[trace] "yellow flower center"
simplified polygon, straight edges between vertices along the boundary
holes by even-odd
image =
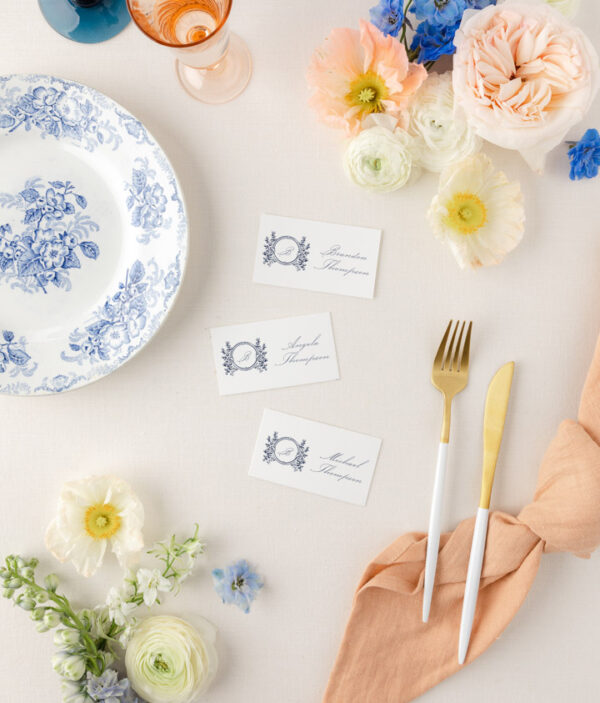
[[[121,519],[115,507],[110,504],[97,504],[89,507],[86,511],[84,521],[86,533],[94,539],[108,539],[116,534],[121,526]]]
[[[487,211],[485,205],[477,195],[469,192],[460,192],[455,194],[446,206],[448,213],[445,219],[446,225],[458,232],[465,235],[472,234],[484,226],[487,220]]]
[[[376,73],[370,71],[358,76],[350,85],[350,89],[345,98],[346,102],[353,107],[359,107],[362,113],[378,113],[385,112],[383,101],[388,98],[389,92],[383,79]]]

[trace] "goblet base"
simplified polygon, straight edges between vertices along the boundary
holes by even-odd
[[[178,76],[183,87],[192,97],[203,102],[213,104],[219,104],[227,102],[241,94],[248,85],[252,72],[252,61],[250,53],[246,44],[238,35],[231,33],[227,53],[220,63],[209,69],[203,69],[191,67],[177,59],[176,66]]]
[[[105,41],[113,37],[124,29],[131,20],[125,0],[100,0],[94,4],[86,6],[78,6],[69,0],[38,0],[41,11],[49,25],[56,31],[63,36],[80,43],[96,43]]]

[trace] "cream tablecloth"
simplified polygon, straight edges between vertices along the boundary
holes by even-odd
[[[277,0],[235,0],[231,23],[252,48],[255,72],[248,90],[236,102],[216,108],[192,101],[179,87],[168,51],[148,41],[132,26],[110,43],[84,47],[61,38],[44,23],[35,1],[0,3],[0,71],[44,72],[86,83],[113,97],[146,123],[169,155],[183,184],[191,222],[190,259],[181,294],[169,319],[151,344],[121,370],[92,386],[60,396],[35,398],[0,397],[0,457],[1,475],[0,550],[41,554],[43,568],[56,568],[41,542],[62,481],[96,472],[114,472],[131,481],[146,504],[148,542],[198,521],[211,548],[196,578],[166,610],[191,617],[202,613],[219,627],[222,667],[206,703],[319,703],[339,643],[356,583],[366,562],[403,531],[426,529],[441,410],[439,396],[428,383],[432,356],[447,319],[458,315],[475,320],[470,386],[455,403],[454,436],[444,526],[449,528],[477,507],[484,393],[493,371],[510,358],[517,362],[515,385],[493,500],[494,507],[517,511],[532,495],[539,460],[560,419],[573,415],[600,324],[600,239],[598,201],[600,181],[569,182],[566,154],[559,149],[550,156],[546,176],[536,178],[515,154],[487,149],[512,178],[521,178],[526,199],[527,231],[523,244],[500,268],[464,273],[428,230],[424,215],[437,183],[430,174],[409,190],[381,197],[356,190],[342,175],[339,134],[317,124],[306,106],[305,67],[313,49],[334,26],[355,24],[369,11],[367,0],[284,2]],[[546,556],[532,592],[508,630],[479,660],[423,697],[423,703],[510,703],[594,703],[598,698],[599,557],[587,562],[562,554]],[[264,406],[381,437],[383,445],[367,507],[360,508],[247,478],[247,469]],[[376,297],[373,301],[256,285],[251,279],[259,215],[262,211],[384,229]],[[207,330],[213,326],[325,311],[332,312],[341,372],[338,382],[219,398]],[[12,703],[60,700],[58,680],[50,666],[52,635],[39,636],[25,614],[3,602],[0,612],[0,700]],[[255,561],[268,581],[251,616],[221,605],[210,584],[209,570],[241,555]],[[60,569],[66,589],[82,606],[101,598],[119,572],[112,560],[97,576],[83,583],[69,566]],[[600,49],[600,8],[594,0],[584,0],[578,20]],[[599,100],[575,136],[600,122]]]

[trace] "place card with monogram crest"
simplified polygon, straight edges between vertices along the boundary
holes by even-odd
[[[249,471],[250,476],[358,505],[365,505],[369,491],[382,440],[370,436],[267,409],[263,415]]]
[[[339,379],[339,373],[330,313],[317,314],[217,328],[210,330],[220,395],[225,395],[334,380]]]
[[[261,217],[253,280],[259,283],[368,298],[373,298],[377,271],[381,234],[381,230],[352,226],[341,225],[263,214]]]

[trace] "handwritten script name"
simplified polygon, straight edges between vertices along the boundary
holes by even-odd
[[[352,471],[356,471],[369,464],[369,460],[358,461],[355,456],[346,457],[340,452],[336,452],[328,456],[324,456],[320,457],[322,462],[318,468],[311,469],[312,472],[321,473],[330,476],[338,481],[349,481],[355,483],[362,484],[363,480],[352,475]]]
[[[329,270],[340,274],[344,277],[352,275],[365,276],[369,276],[369,272],[356,267],[353,262],[367,261],[367,257],[363,256],[358,252],[347,252],[342,249],[341,245],[336,244],[321,252],[322,261],[320,266],[313,266],[317,270]]]
[[[302,337],[300,336],[289,342],[282,350],[283,354],[282,361],[275,365],[282,366],[289,364],[302,364],[307,366],[313,363],[329,359],[331,357],[326,354],[319,354],[316,351],[320,344],[321,333],[311,341],[307,342],[302,341]]]

